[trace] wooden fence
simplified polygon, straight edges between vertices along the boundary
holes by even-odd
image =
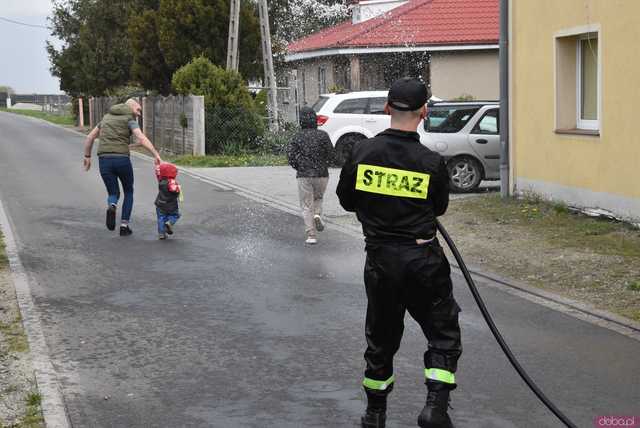
[[[142,130],[160,152],[175,155],[205,155],[204,106],[204,96],[172,96],[166,97],[155,96],[137,99],[143,108],[143,114],[139,120]],[[90,99],[90,126],[96,126],[111,107],[121,101],[116,98],[101,97]]]

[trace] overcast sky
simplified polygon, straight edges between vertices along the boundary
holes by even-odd
[[[33,28],[9,23],[0,19],[0,85],[9,85],[18,93],[59,93],[59,81],[51,75],[49,70],[50,66],[46,50],[46,40],[52,40],[49,30],[42,28]],[[49,25],[47,20],[52,8],[52,0],[0,0],[0,17],[35,25]]]

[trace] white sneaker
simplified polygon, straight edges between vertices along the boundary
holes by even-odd
[[[324,223],[320,215],[315,215],[314,218],[315,227],[317,231],[322,231],[326,228],[325,227]]]
[[[317,240],[315,237],[308,237],[305,242],[306,244],[313,245],[317,244],[318,241]]]

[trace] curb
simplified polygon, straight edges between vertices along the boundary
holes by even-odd
[[[4,237],[11,278],[14,285],[19,308],[22,318],[22,322],[27,335],[37,388],[42,396],[41,408],[46,428],[70,428],[70,424],[65,403],[55,368],[52,363],[42,328],[40,313],[32,300],[31,285],[34,280],[30,280],[19,257],[19,246],[13,231],[10,220],[0,199],[0,229]]]

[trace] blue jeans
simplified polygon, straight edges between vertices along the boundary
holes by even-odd
[[[156,208],[158,223],[158,233],[162,235],[166,233],[165,223],[169,222],[168,223],[172,225],[176,224],[176,223],[181,216],[179,212],[169,213],[164,213],[158,208]]]
[[[132,165],[129,157],[125,156],[106,156],[99,157],[99,167],[101,176],[105,184],[108,195],[107,204],[117,204],[120,196],[120,190],[118,180],[121,182],[124,194],[124,200],[122,210],[122,220],[128,222],[130,219],[133,206],[134,178]]]

